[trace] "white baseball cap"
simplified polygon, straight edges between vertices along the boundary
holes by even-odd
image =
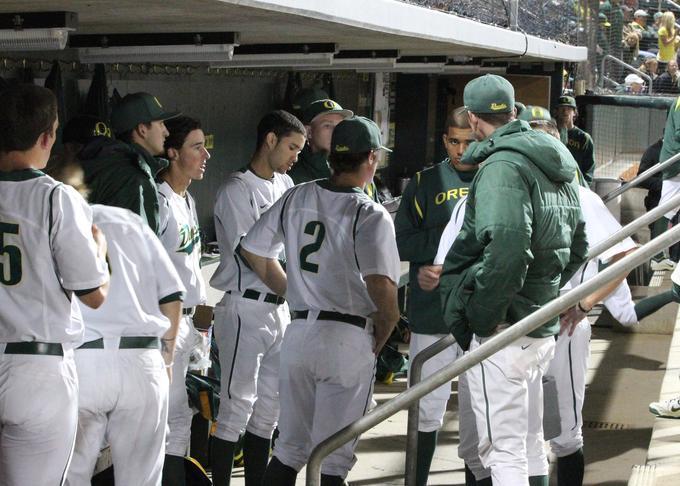
[[[628,86],[632,85],[634,83],[643,84],[645,83],[643,79],[638,75],[634,73],[630,73],[632,74],[627,75],[624,81],[625,85]]]
[[[641,17],[647,17],[649,16],[647,12],[645,10],[639,9],[634,12],[634,18]]]

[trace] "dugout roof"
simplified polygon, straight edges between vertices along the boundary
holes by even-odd
[[[522,56],[521,61],[584,61],[587,56],[587,48],[567,45],[484,24],[450,14],[392,0],[102,0],[3,0],[0,4],[0,13],[61,10],[77,12],[79,16],[78,34],[214,31],[231,31],[239,33],[240,44],[301,43],[335,42],[341,50],[358,49],[398,49],[402,56],[438,55],[500,58]]]

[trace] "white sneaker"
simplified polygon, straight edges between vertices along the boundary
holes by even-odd
[[[661,260],[651,260],[651,267],[652,271],[670,271],[674,270],[676,266],[676,262],[673,261],[668,258],[665,258]]]
[[[673,399],[656,402],[649,403],[649,411],[654,415],[659,417],[670,418],[680,418],[680,398],[673,398]]]

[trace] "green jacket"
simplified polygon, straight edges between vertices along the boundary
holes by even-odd
[[[305,182],[321,179],[326,179],[330,177],[331,173],[327,158],[327,154],[322,152],[313,153],[308,143],[299,154],[298,160],[287,174],[291,177],[293,181],[296,185]]]
[[[560,287],[569,280],[586,258],[588,248],[575,177],[577,168],[574,159],[563,144],[548,134],[532,130],[525,121],[514,121],[496,130],[489,138],[471,146],[463,156],[463,163],[483,163],[471,185],[462,228],[444,263],[440,286],[444,319],[460,345],[466,350],[473,333],[483,337],[491,335],[499,324],[517,322],[558,296]],[[559,329],[558,319],[554,318],[528,335],[532,337],[554,336]]]
[[[155,176],[168,165],[168,160],[153,157],[141,147],[135,144],[128,144],[105,137],[97,137],[80,151],[78,156],[82,163],[86,183],[90,190],[88,201],[92,204],[101,204],[129,209],[143,218],[155,233],[159,234],[159,204]]]
[[[664,131],[663,143],[659,159],[661,163],[674,155],[680,152],[680,96],[669,111]],[[670,179],[680,173],[680,160],[663,170],[663,179]]]
[[[442,162],[415,175],[405,189],[395,219],[396,240],[401,260],[410,262],[409,277],[410,294],[406,304],[411,331],[421,334],[444,334],[450,331],[444,323],[440,309],[440,299],[438,290],[426,291],[419,287],[417,279],[418,271],[423,265],[431,265],[437,252],[439,241],[457,202],[468,193],[468,188],[476,172],[459,172],[453,169],[448,158]]]
[[[563,138],[563,132],[566,132],[566,142],[563,141],[573,156],[587,183],[591,183],[595,174],[595,148],[592,137],[577,126],[568,130],[560,130],[560,138]]]

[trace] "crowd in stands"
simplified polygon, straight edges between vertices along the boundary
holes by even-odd
[[[680,40],[675,14],[672,10],[659,9],[659,2],[635,0],[607,0],[599,2],[597,42],[597,67],[601,70],[603,57],[609,54],[634,67],[639,72],[633,72],[616,63],[611,62],[605,63],[603,75],[617,86],[615,92],[625,94],[643,94],[648,92],[650,83],[653,94],[672,95],[680,94],[677,57]]]

